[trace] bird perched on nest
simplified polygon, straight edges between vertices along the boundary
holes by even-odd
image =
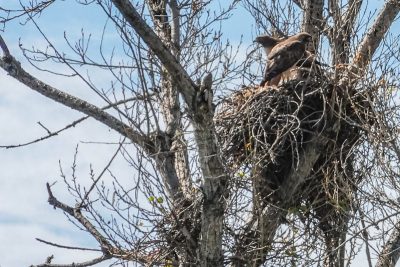
[[[287,38],[276,38],[266,35],[258,36],[255,40],[255,42],[260,43],[264,48],[267,54],[267,63],[263,79],[260,86],[269,85],[278,85],[281,80],[287,80],[291,79],[292,71],[293,66],[299,67],[310,68],[315,60],[315,56],[310,52],[305,49],[308,42],[312,41],[311,35],[305,32],[300,33]]]

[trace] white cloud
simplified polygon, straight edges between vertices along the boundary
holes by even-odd
[[[85,234],[81,232],[77,234],[73,231],[68,232],[64,230],[59,233],[49,230],[49,228],[38,225],[26,223],[2,223],[0,229],[0,248],[1,252],[0,266],[9,267],[14,267],[29,266],[33,264],[39,264],[44,263],[47,257],[51,255],[54,255],[53,263],[67,263],[87,261],[100,256],[102,253],[94,252],[67,250],[46,245],[35,240],[36,237],[46,240],[50,240],[53,242],[60,244],[74,246],[86,246],[90,245],[89,242],[81,242]],[[103,264],[102,266],[107,266],[109,265]],[[78,237],[80,233],[82,237]]]
[[[53,242],[75,246],[96,247],[97,243],[86,233],[79,230],[69,222],[60,210],[54,210],[47,202],[46,182],[60,181],[54,186],[54,194],[62,201],[74,205],[72,197],[66,192],[65,187],[60,177],[58,163],[61,159],[66,174],[69,175],[76,144],[83,140],[117,142],[120,136],[94,120],[88,120],[83,123],[57,136],[40,143],[21,148],[7,149],[0,149],[0,159],[2,170],[0,177],[0,249],[1,253],[0,266],[5,267],[13,267],[28,266],[41,263],[51,254],[55,255],[55,263],[69,263],[94,258],[93,253],[81,252],[75,252],[63,249],[56,249],[39,243],[33,239],[37,237]],[[27,88],[8,76],[4,72],[0,72],[0,84],[2,89],[0,93],[0,145],[16,144],[32,140],[46,134],[44,130],[35,123],[40,121],[52,130],[60,128],[83,115],[52,101]],[[84,185],[89,183],[89,164],[93,164],[95,171],[102,169],[116,149],[116,145],[97,145],[81,143],[79,148],[77,175]],[[128,168],[124,161],[116,162],[122,173],[128,173]],[[73,91],[86,90],[83,86],[77,83]],[[63,83],[66,87],[72,83]]]

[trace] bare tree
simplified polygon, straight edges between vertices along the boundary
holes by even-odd
[[[3,54],[0,65],[9,75],[42,95],[82,113],[85,117],[43,137],[24,144],[2,146],[8,148],[27,145],[52,137],[90,117],[121,134],[121,141],[106,167],[97,176],[93,175],[91,186],[83,187],[76,176],[69,178],[62,174],[68,191],[75,197],[76,203],[65,203],[53,194],[51,185],[47,184],[50,205],[72,217],[75,224],[97,240],[101,256],[87,262],[59,264],[51,257],[38,266],[91,266],[110,259],[122,264],[135,263],[145,266],[349,266],[361,249],[365,249],[370,267],[374,256],[378,257],[377,266],[394,266],[399,258],[399,174],[400,158],[398,128],[400,110],[396,100],[400,74],[397,67],[400,61],[399,36],[387,35],[400,10],[398,0],[386,0],[372,22],[367,10],[367,0],[230,1],[222,4],[217,1],[149,0],[135,2],[127,0],[77,1],[77,5],[106,15],[104,34],[111,27],[120,36],[115,45],[119,54],[107,53],[107,47],[101,38],[97,57],[93,55],[90,36],[82,32],[81,38],[75,41],[65,35],[65,41],[73,53],[61,52],[39,26],[40,15],[57,2],[53,1],[23,1],[18,9],[2,7],[1,21],[6,27],[10,21],[23,19],[25,23],[31,23],[47,43],[47,49],[21,47],[25,56],[34,66],[57,75],[77,76],[106,103],[102,107],[94,105],[36,78],[25,70],[1,37],[0,44]],[[314,38],[308,49],[320,61],[309,68],[298,67],[294,70],[300,74],[274,88],[253,86],[259,82],[260,53],[255,46],[243,62],[236,63],[236,55],[241,47],[233,47],[223,36],[221,24],[230,20],[233,10],[241,4],[255,20],[257,32],[286,37],[299,31],[308,31]],[[130,187],[121,184],[110,168],[116,155],[122,155],[132,166],[135,176]],[[107,91],[96,85],[92,76],[83,74],[91,68],[106,70],[112,75],[113,80]],[[67,66],[70,73],[59,73],[54,69],[42,69],[49,60]],[[226,89],[230,83],[240,80],[250,83],[230,95]],[[106,175],[113,179],[113,188],[107,188],[101,181]],[[70,247],[39,239],[49,245],[80,250],[85,248]]]

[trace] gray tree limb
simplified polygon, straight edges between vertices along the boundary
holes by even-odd
[[[379,13],[372,26],[371,26],[361,42],[358,46],[353,63],[357,67],[362,71],[365,71],[369,64],[375,52],[379,46],[385,35],[388,30],[398,14],[400,10],[400,2],[397,0],[387,0],[382,8]]]
[[[107,255],[103,255],[99,257],[91,260],[79,263],[65,264],[59,264],[45,263],[37,265],[32,265],[29,267],[86,267],[95,265],[111,258],[111,257]],[[51,258],[52,257],[48,258],[51,259]]]
[[[150,27],[146,23],[141,17],[129,0],[111,0],[126,20],[135,30],[158,57],[180,89],[184,97],[187,104],[191,107],[192,100],[196,93],[196,86],[187,73],[179,63],[176,58]]]
[[[9,55],[0,59],[0,67],[4,69],[9,75],[33,90],[55,101],[87,115],[101,122],[129,139],[134,143],[147,150],[152,147],[152,142],[145,136],[134,130],[128,125],[101,109],[85,101],[60,90],[41,81],[28,73],[22,68],[20,63],[13,56]],[[1,43],[6,44],[4,42],[0,42]],[[4,54],[7,54],[6,50]]]
[[[46,263],[38,265],[31,267],[82,267],[91,266],[111,258],[119,258],[124,259],[135,260],[145,265],[152,262],[152,258],[151,253],[149,255],[136,251],[123,251],[118,248],[113,246],[111,242],[105,236],[99,232],[93,224],[83,215],[80,207],[72,207],[58,200],[53,194],[51,187],[48,182],[46,185],[48,194],[48,201],[50,205],[61,210],[78,221],[82,226],[88,232],[96,239],[100,246],[103,255],[99,257],[92,260],[80,263],[62,264],[51,264],[52,257],[49,257]]]
[[[180,190],[179,181],[175,171],[174,160],[169,153],[161,153],[169,150],[168,143],[168,137],[163,133],[158,133],[152,136],[146,136],[136,131],[131,127],[108,113],[104,110],[85,101],[60,90],[45,83],[39,80],[25,71],[17,60],[10,55],[0,59],[0,67],[6,71],[14,78],[33,90],[55,101],[85,114],[97,120],[126,137],[145,151],[154,159],[163,177],[169,195],[174,199],[179,199],[182,195]],[[4,41],[1,38],[0,43],[2,46],[7,47]],[[9,54],[8,49],[4,54]]]
[[[332,60],[334,65],[339,64],[345,64],[349,62],[351,41],[356,20],[361,8],[362,0],[352,0],[347,3],[348,6],[345,12],[341,12],[340,4],[335,0],[335,2],[332,14],[334,19],[334,25],[330,32],[329,37],[331,42],[333,46],[333,56]]]

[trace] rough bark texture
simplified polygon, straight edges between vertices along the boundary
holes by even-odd
[[[199,159],[203,177],[203,188],[202,186],[203,200],[201,231],[200,258],[200,266],[205,267],[220,266],[224,266],[223,261],[222,241],[223,229],[223,223],[226,203],[229,193],[227,190],[228,180],[228,176],[221,159],[219,148],[217,144],[215,127],[213,121],[213,109],[211,105],[212,93],[212,77],[209,73],[203,79],[200,89],[193,119],[195,129],[194,134],[198,147]]]
[[[318,47],[320,39],[321,27],[323,23],[323,12],[324,0],[304,0],[303,3],[303,10],[304,8],[302,30],[312,35],[313,42],[309,44],[307,48],[310,52],[314,53],[318,51]]]

